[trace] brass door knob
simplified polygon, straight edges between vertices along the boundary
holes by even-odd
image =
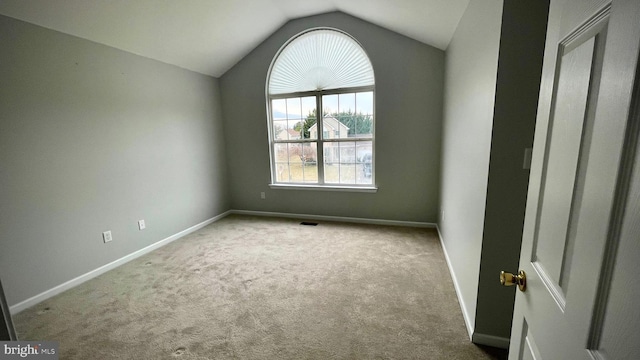
[[[521,269],[517,275],[512,274],[501,270],[500,277],[500,283],[504,286],[512,286],[517,284],[520,290],[521,291],[525,291],[526,287],[526,273]]]

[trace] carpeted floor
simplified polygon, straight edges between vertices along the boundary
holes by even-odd
[[[20,340],[51,340],[60,342],[60,359],[405,359],[498,359],[505,357],[505,350],[477,347],[469,341],[451,280],[435,230],[322,222],[317,226],[305,226],[294,220],[232,215],[16,315],[14,319]]]

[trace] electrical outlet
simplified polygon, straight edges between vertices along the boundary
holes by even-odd
[[[111,242],[113,240],[111,231],[106,231],[102,233],[104,243]]]
[[[261,199],[266,199],[266,195],[265,192],[261,192],[260,195]]]
[[[144,230],[146,227],[145,220],[139,220],[138,223],[139,230]]]

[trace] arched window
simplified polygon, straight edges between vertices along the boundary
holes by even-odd
[[[268,108],[272,179],[273,185],[297,185],[337,187],[372,188],[374,184],[374,72],[370,61],[363,49],[352,37],[342,31],[326,28],[318,28],[306,31],[293,37],[280,50],[273,60],[267,79],[267,104]]]

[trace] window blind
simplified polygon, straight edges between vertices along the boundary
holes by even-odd
[[[268,90],[270,95],[353,87],[374,85],[374,75],[372,66],[366,54],[359,44],[349,36],[341,32],[327,29],[320,29],[307,32],[295,38],[282,49],[275,60],[270,76]]]

